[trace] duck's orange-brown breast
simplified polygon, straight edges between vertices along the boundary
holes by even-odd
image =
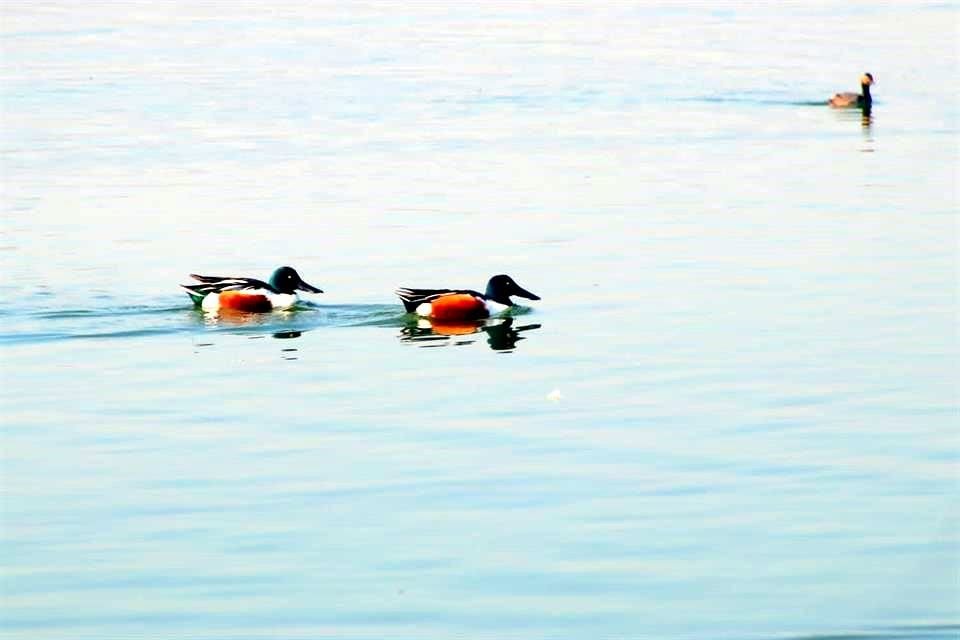
[[[468,294],[448,294],[432,300],[430,317],[439,320],[466,320],[489,317],[489,313],[483,301],[475,296]]]
[[[239,311],[254,312],[266,312],[271,310],[272,306],[269,300],[265,295],[259,294],[252,294],[241,291],[224,291],[219,294],[219,304],[221,308]]]

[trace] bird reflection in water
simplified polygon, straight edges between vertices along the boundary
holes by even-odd
[[[454,322],[440,322],[420,317],[415,323],[405,326],[401,331],[400,340],[404,342],[417,343],[418,346],[425,347],[460,346],[475,343],[476,339],[469,337],[484,333],[488,346],[493,350],[503,352],[513,351],[519,341],[526,339],[521,333],[539,329],[541,324],[516,325],[513,317],[508,318]]]
[[[861,150],[862,152],[871,153],[875,151],[872,127],[873,122],[871,105],[867,105],[862,108],[861,115],[861,126],[864,139],[865,145]]]
[[[272,334],[272,337],[276,339],[286,340],[298,338],[302,335],[302,331],[280,331]],[[299,359],[298,349],[294,347],[286,347],[281,349],[281,357],[285,360],[295,360]]]
[[[308,328],[277,330],[276,324],[280,321],[290,321],[294,316],[288,312],[275,312],[271,314],[259,314],[233,311],[229,310],[222,310],[217,314],[203,313],[197,317],[207,328],[223,330],[206,334],[212,338],[221,333],[225,335],[244,336],[249,340],[262,340],[268,337],[280,340],[289,340],[299,338]],[[299,350],[288,343],[280,349],[280,356],[285,360],[297,360],[299,356]],[[194,347],[216,347],[216,340],[206,340],[202,342],[195,342]]]
[[[865,107],[855,109],[837,110],[836,115],[837,119],[844,123],[852,126],[855,121],[860,124],[863,143],[859,150],[865,153],[871,153],[875,152],[875,133],[874,128],[875,120],[872,113],[872,106],[863,106]]]

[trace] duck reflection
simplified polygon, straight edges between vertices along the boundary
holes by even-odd
[[[842,110],[836,110],[836,118],[847,125],[853,125],[854,122],[859,123],[862,137],[864,144],[859,151],[871,153],[875,151],[875,143],[874,128],[875,120],[872,114],[872,109],[869,105],[861,108]]]
[[[217,314],[197,312],[196,320],[208,329],[216,330],[205,334],[208,339],[201,342],[193,342],[196,348],[215,347],[218,340],[212,339],[216,335],[244,336],[249,340],[262,340],[270,337],[274,339],[286,341],[299,338],[310,329],[301,327],[295,328],[284,328],[283,324],[293,322],[294,314],[287,312],[276,312],[269,314],[259,314],[222,310]],[[279,349],[281,357],[285,360],[296,360],[299,356],[299,350],[287,342]]]
[[[299,351],[297,347],[287,347],[281,348],[281,357],[285,360],[291,361],[299,359]],[[273,339],[288,340],[298,338],[302,335],[302,331],[280,331],[272,334]]]
[[[864,147],[860,150],[863,152],[871,153],[875,151],[875,142],[872,128],[873,122],[870,106],[868,106],[863,108],[861,115],[861,129],[864,142]]]
[[[521,333],[539,329],[541,324],[516,325],[513,317],[471,321],[445,322],[421,318],[402,328],[400,338],[402,342],[416,343],[422,347],[458,346],[471,344],[477,341],[473,336],[485,334],[487,344],[492,350],[504,352],[514,351],[519,341],[526,339]]]
[[[309,331],[308,327],[299,326],[296,314],[290,311],[277,311],[270,313],[253,313],[231,310],[221,310],[216,313],[201,312],[197,311],[194,315],[197,320],[209,329],[222,329],[232,333],[256,333],[250,338],[261,338],[270,335],[278,339],[288,339],[300,337],[304,331]]]

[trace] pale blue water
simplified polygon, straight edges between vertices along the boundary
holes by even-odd
[[[3,268],[2,295],[2,635],[8,638],[952,638],[960,635],[958,453],[957,18],[955,3],[826,3],[809,8],[726,2],[712,5],[536,4],[205,4],[6,3],[2,10]],[[509,319],[464,335],[435,334],[405,318],[392,290],[397,285],[478,287],[502,271],[543,298]],[[293,314],[205,319],[176,287],[191,272],[261,277],[287,263],[324,291]],[[864,70],[877,78],[872,122],[818,105],[835,91],[854,90]]]

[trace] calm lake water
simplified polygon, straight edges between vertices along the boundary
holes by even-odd
[[[960,632],[960,509],[958,505],[958,4],[847,2],[801,6],[752,3],[412,3],[4,3],[2,10],[2,468],[2,622],[5,638],[398,638],[665,639],[956,638]],[[411,324],[391,290],[398,286],[483,288],[488,277],[503,271],[543,298],[503,321],[455,336]],[[295,312],[236,318],[204,318],[177,287],[191,272],[263,277],[284,263],[324,290]],[[820,105],[835,91],[855,90],[864,70],[875,76],[873,120]]]

